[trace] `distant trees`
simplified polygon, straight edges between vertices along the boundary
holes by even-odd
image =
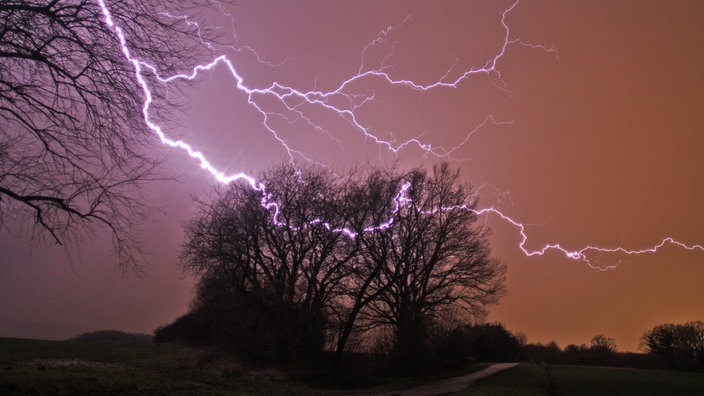
[[[617,349],[616,344],[614,339],[601,334],[594,336],[591,340],[591,348],[608,352],[616,352]]]
[[[695,321],[682,324],[672,324],[668,323],[655,326],[652,330],[646,331],[641,340],[643,345],[648,352],[660,356],[666,360],[672,369],[678,369],[696,371],[704,371],[704,322],[700,321]]]
[[[72,341],[90,342],[113,343],[145,343],[152,342],[153,338],[151,335],[138,333],[131,333],[115,330],[103,330],[99,331],[96,331],[84,333],[70,339]]]
[[[659,369],[678,368],[670,364],[660,355],[651,353],[619,352],[614,339],[602,334],[593,337],[589,345],[584,343],[580,345],[571,344],[562,349],[553,341],[546,345],[540,344],[526,344],[522,346],[518,357],[518,361],[546,364],[563,364],[574,365],[628,367],[644,369]]]
[[[644,364],[645,360],[637,361],[637,357],[629,356],[633,354],[619,354],[614,339],[601,334],[593,337],[589,346],[585,344],[577,345],[571,344],[562,349],[554,342],[549,343],[548,345],[534,344],[525,345],[522,349],[520,356],[522,360],[552,364],[600,365],[601,366],[626,366],[632,362],[639,364]]]
[[[115,249],[123,266],[134,264],[138,245],[130,233],[133,226],[143,218],[145,206],[136,190],[141,184],[154,178],[157,162],[144,150],[155,140],[143,121],[142,108],[145,94],[135,80],[135,67],[125,57],[120,42],[113,29],[107,24],[98,1],[88,0],[3,0],[0,4],[0,142],[0,224],[8,214],[32,225],[61,245],[90,231],[95,224],[111,231]],[[133,56],[159,65],[160,72],[166,74],[176,72],[210,54],[206,42],[213,33],[172,15],[196,14],[209,2],[196,0],[181,1],[107,0],[113,21],[122,28]],[[153,98],[166,106],[154,110],[165,116],[173,102],[162,89],[154,89]]]
[[[262,360],[279,363],[316,359],[326,347],[336,352],[330,366],[336,368],[351,336],[377,328],[391,329],[394,355],[403,359],[405,372],[416,371],[424,356],[419,351],[431,333],[432,323],[445,313],[458,312],[465,322],[502,297],[505,266],[490,257],[485,228],[476,226],[476,198],[472,188],[459,182],[459,174],[444,163],[430,173],[416,168],[408,172],[378,169],[358,170],[340,175],[315,167],[294,168],[290,165],[280,165],[262,173],[261,178],[267,184],[266,194],[241,184],[217,189],[212,197],[199,202],[200,212],[187,226],[181,266],[199,278],[198,292],[191,313],[206,316],[221,333],[215,338],[254,359],[257,351],[270,351]]]

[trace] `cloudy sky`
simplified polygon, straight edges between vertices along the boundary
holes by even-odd
[[[339,109],[354,109],[354,118],[289,97],[284,105],[270,94],[246,95],[223,64],[200,75],[195,84],[182,87],[187,100],[179,113],[181,126],[168,132],[200,148],[217,167],[230,172],[253,171],[284,159],[308,160],[339,167],[359,163],[385,164],[396,161],[405,166],[431,166],[448,153],[466,180],[480,189],[480,207],[494,207],[525,225],[527,251],[558,243],[570,251],[592,246],[646,250],[669,237],[688,245],[704,244],[704,183],[700,180],[704,166],[704,3],[697,1],[606,1],[523,0],[510,10],[513,1],[375,2],[321,1],[244,1],[207,16],[209,25],[218,27],[237,46],[218,50],[229,57],[247,89],[265,89],[275,82],[301,92],[342,90],[327,102]],[[180,151],[161,149],[155,140],[155,156],[167,150],[163,167],[179,179],[147,186],[143,194],[158,210],[140,232],[150,261],[146,275],[119,273],[106,236],[85,239],[69,258],[61,247],[33,245],[22,231],[3,230],[0,236],[0,336],[64,338],[86,331],[105,329],[148,332],[186,312],[192,293],[192,281],[176,268],[183,223],[193,215],[192,195],[204,192],[216,181]],[[600,332],[614,338],[621,349],[636,350],[641,333],[658,323],[704,320],[704,252],[667,244],[655,253],[632,255],[589,252],[590,263],[570,259],[555,249],[542,256],[525,257],[517,228],[495,216],[482,217],[494,230],[491,241],[495,256],[508,264],[508,294],[487,318],[526,334],[531,342],[585,343]],[[394,81],[406,81],[420,86],[447,83],[427,90],[413,89],[407,84],[391,84],[377,72]],[[263,124],[264,116],[248,100],[267,112],[269,131]],[[411,138],[433,151],[428,152],[415,142],[392,151]],[[378,74],[350,80],[355,76],[372,70]]]

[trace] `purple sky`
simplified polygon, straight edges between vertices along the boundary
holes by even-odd
[[[651,247],[668,235],[687,244],[704,243],[704,186],[702,182],[704,136],[704,4],[699,1],[599,1],[523,0],[506,18],[512,37],[553,49],[557,52],[511,44],[496,66],[499,73],[478,74],[453,87],[420,92],[367,77],[349,86],[347,93],[375,94],[355,115],[378,136],[399,142],[416,137],[435,147],[454,148],[491,114],[498,123],[482,126],[451,155],[467,180],[481,187],[481,207],[494,206],[527,226],[528,249],[538,249],[546,243],[560,243],[571,250],[590,245],[636,249]],[[332,90],[359,71],[384,68],[393,78],[429,84],[447,74],[450,81],[472,66],[482,67],[498,53],[505,38],[500,13],[513,3],[502,1],[457,1],[453,2],[241,1],[231,11],[239,45],[254,48],[262,59],[279,65],[274,67],[258,62],[253,52],[225,50],[249,88],[264,88],[277,81],[301,90]],[[106,239],[85,239],[72,261],[58,246],[31,246],[26,237],[0,233],[0,336],[66,338],[85,331],[107,329],[148,332],[186,312],[192,293],[192,281],[176,269],[183,224],[192,214],[191,195],[207,190],[214,180],[185,155],[174,149],[164,163],[165,170],[178,174],[180,181],[156,183],[145,188],[145,197],[161,209],[141,231],[150,264],[147,276],[120,275]],[[495,217],[485,218],[495,229],[491,240],[495,255],[508,264],[508,296],[493,308],[489,320],[498,320],[536,342],[582,343],[601,333],[614,338],[621,349],[636,350],[641,333],[656,324],[704,319],[704,253],[667,246],[654,255],[630,256],[614,254],[592,255],[594,265],[619,264],[614,271],[600,272],[555,252],[539,257],[525,257],[517,246],[521,239],[515,228]],[[184,91],[189,102],[182,111],[182,128],[167,131],[199,147],[219,167],[232,172],[256,170],[288,157],[286,151],[262,125],[262,115],[250,106],[224,67],[217,67]],[[324,132],[299,119],[272,117],[270,124],[291,147],[311,159],[339,167],[367,161],[381,165],[398,159],[403,166],[428,166],[438,160],[411,146],[394,155],[339,117],[312,107],[306,113]],[[214,14],[209,22],[230,30],[230,18]],[[273,113],[281,110],[273,100],[257,97]],[[379,37],[385,40],[363,52],[364,47]],[[396,26],[386,36],[379,33],[389,26]]]

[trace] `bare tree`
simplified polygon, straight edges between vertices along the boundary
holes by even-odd
[[[487,304],[495,303],[504,293],[503,280],[505,266],[491,257],[486,237],[488,229],[474,225],[476,218],[476,198],[470,187],[459,184],[459,175],[445,163],[435,168],[432,176],[419,168],[403,174],[394,170],[374,170],[348,189],[347,201],[355,205],[350,210],[350,225],[356,232],[359,253],[346,281],[341,284],[346,296],[338,305],[340,327],[332,370],[337,369],[348,341],[353,331],[363,331],[382,326],[391,327],[396,343],[395,350],[410,353],[399,360],[410,366],[420,362],[416,355],[430,338],[424,331],[429,329],[427,321],[437,319],[438,315],[461,311],[474,317],[481,316]]]
[[[214,324],[231,317],[221,334],[238,334],[227,338],[245,344],[234,347],[246,350],[252,345],[262,345],[255,352],[274,345],[268,360],[283,363],[296,356],[314,357],[322,351],[324,340],[336,352],[329,368],[336,372],[351,336],[379,326],[393,326],[397,348],[413,349],[412,336],[423,338],[421,321],[449,312],[482,313],[486,305],[497,301],[503,293],[504,266],[490,257],[485,228],[474,226],[476,199],[471,190],[458,182],[458,175],[444,163],[430,175],[419,169],[406,173],[382,169],[357,170],[340,176],[316,167],[297,169],[290,165],[279,165],[258,176],[268,187],[262,192],[245,183],[218,189],[213,196],[199,202],[200,211],[186,229],[186,243],[182,250],[181,266],[201,280],[195,310],[214,312]]]
[[[475,224],[477,199],[471,188],[459,182],[459,172],[451,170],[447,162],[435,167],[431,175],[424,170],[416,169],[405,176],[407,187],[404,203],[394,217],[393,226],[382,232],[368,234],[363,238],[375,240],[365,244],[367,255],[384,261],[378,276],[371,282],[371,289],[378,290],[378,296],[364,309],[364,320],[374,324],[392,327],[395,338],[395,353],[408,372],[414,372],[422,360],[424,352],[430,353],[429,332],[433,320],[444,313],[461,308],[470,316],[483,313],[486,305],[496,303],[505,292],[503,283],[506,267],[491,256],[486,238],[488,230]]]
[[[402,205],[402,191],[403,179],[391,171],[372,169],[367,175],[358,175],[355,181],[347,186],[344,198],[347,203],[346,207],[349,214],[349,227],[354,233],[354,250],[357,254],[350,264],[347,278],[339,284],[341,295],[333,306],[336,322],[338,326],[334,348],[335,352],[330,368],[333,373],[338,370],[348,343],[354,331],[363,332],[369,329],[368,325],[359,323],[358,318],[363,310],[391,286],[394,281],[383,284],[378,282],[390,256],[389,246],[384,242],[393,235],[391,229],[394,215]]]
[[[21,221],[31,221],[33,229],[61,244],[74,241],[97,225],[107,227],[111,233],[120,264],[125,268],[135,264],[138,245],[130,231],[142,220],[147,212],[136,189],[141,184],[158,176],[155,172],[157,162],[146,152],[155,140],[143,120],[144,91],[135,78],[135,66],[127,58],[114,29],[109,26],[99,0],[3,0],[0,4],[0,216],[11,214]],[[190,22],[199,20],[198,10],[208,2],[197,0],[180,1],[108,0],[104,3],[109,9],[115,26],[121,27],[132,57],[156,65],[163,74],[173,73],[204,58],[210,48],[205,41],[214,34]],[[163,115],[172,103],[155,86],[154,99],[166,106],[154,108]]]
[[[253,328],[259,337],[268,334],[275,345],[271,358],[282,364],[295,357],[316,358],[323,350],[327,321],[332,303],[340,293],[339,286],[348,273],[347,263],[357,255],[354,247],[341,229],[347,221],[341,198],[344,182],[336,179],[330,172],[314,167],[297,169],[290,165],[281,165],[259,175],[267,185],[266,192],[254,190],[247,184],[235,184],[225,189],[218,189],[213,199],[200,202],[201,211],[186,229],[186,242],[182,251],[182,266],[205,282],[204,286],[212,283],[209,279],[223,279],[236,294],[235,298],[244,299],[257,306],[258,312],[268,317],[264,328]],[[222,315],[241,315],[241,312],[223,312]]]

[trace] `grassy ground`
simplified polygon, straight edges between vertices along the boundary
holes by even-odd
[[[465,396],[476,395],[514,395],[518,396],[539,395],[663,395],[704,395],[704,373],[688,373],[668,371],[568,366],[545,366],[522,364],[478,382],[469,389],[460,394]]]
[[[47,341],[0,338],[0,394],[36,395],[53,394],[90,395],[98,394],[127,395],[141,394],[160,395],[240,395],[316,394],[316,392],[301,383],[284,378],[282,374],[274,371],[244,372],[236,362],[220,361],[207,361],[213,357],[196,350],[187,349],[176,345],[93,343],[70,341]]]
[[[466,373],[486,367],[480,364],[467,370],[424,378],[388,378],[344,371],[342,380],[334,386],[327,385],[325,390],[319,386],[324,382],[308,376],[288,376],[274,370],[249,371],[237,362],[220,358],[213,354],[176,345],[144,343],[103,343],[72,341],[50,341],[0,338],[0,395],[91,395],[100,394],[123,395],[145,394],[154,395],[314,395],[371,394],[417,386],[430,381]]]
[[[367,395],[412,387],[448,376],[465,374],[487,366],[477,365],[468,370],[423,378],[391,378],[362,376],[351,371],[343,371],[343,377],[348,377],[346,389],[321,389],[316,378],[307,377],[308,382],[300,381],[301,376],[288,376],[274,370],[247,371],[235,361],[219,358],[214,354],[175,345],[143,343],[124,344],[69,341],[46,341],[0,338],[0,395],[91,395],[100,394],[123,395],[145,394],[156,395],[341,395],[346,394]],[[562,366],[545,366],[523,364],[478,382],[461,395],[704,395],[704,374],[664,371]],[[375,386],[362,388],[363,384]]]

